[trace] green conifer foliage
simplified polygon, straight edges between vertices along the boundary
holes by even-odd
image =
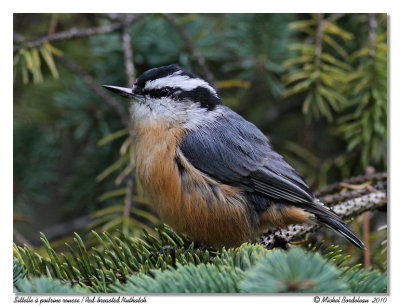
[[[88,293],[89,291],[83,287],[66,285],[66,284],[59,280],[56,280],[42,276],[41,277],[37,277],[30,279],[24,279],[18,282],[14,287],[14,292],[17,293],[76,293]]]
[[[156,270],[151,272],[151,276],[146,275],[129,277],[126,284],[112,287],[115,291],[120,293],[124,292],[133,293],[232,293],[239,292],[238,284],[243,275],[243,271],[239,268],[223,265],[201,264],[196,266],[192,264],[184,266],[179,264],[176,270],[172,269],[162,272]]]
[[[254,268],[246,274],[246,277],[240,285],[241,290],[245,292],[258,293],[297,292],[329,292],[334,293],[345,292],[349,292],[346,282],[340,279],[340,272],[334,265],[326,261],[322,256],[317,253],[305,253],[301,248],[295,248],[286,252],[279,250],[275,250],[258,262]]]
[[[331,121],[333,120],[333,112],[338,112],[346,102],[345,94],[337,89],[345,86],[345,79],[352,68],[347,62],[348,54],[342,46],[342,42],[353,38],[353,35],[341,28],[334,22],[324,18],[324,14],[312,14],[310,19],[301,20],[292,22],[289,26],[293,31],[297,31],[308,34],[303,42],[295,43],[291,44],[290,49],[297,51],[297,56],[286,61],[283,65],[290,71],[282,77],[287,88],[284,94],[286,97],[304,92],[306,93],[303,105],[303,112],[310,119],[313,117],[318,118],[322,116]]]
[[[347,150],[350,151],[357,149],[361,150],[361,160],[363,167],[367,166],[369,162],[382,163],[386,165],[387,113],[387,33],[386,16],[379,16],[376,18],[375,14],[368,14],[368,19],[363,23],[368,23],[368,27],[362,27],[368,29],[369,40],[364,41],[361,48],[350,55],[350,61],[355,68],[346,76],[345,80],[348,84],[346,92],[348,99],[344,112],[340,120],[340,126],[337,131],[347,141]]]
[[[378,271],[369,269],[354,269],[344,275],[343,279],[347,282],[352,292],[357,293],[381,293],[386,292],[387,288],[387,272],[379,273]]]
[[[26,271],[24,267],[19,261],[18,259],[14,258],[13,259],[13,283],[14,287],[15,285],[19,280],[23,279],[26,274]]]
[[[70,254],[56,254],[43,234],[42,239],[49,257],[43,257],[26,247],[22,248],[14,245],[14,290],[20,292],[46,292],[149,293],[281,293],[285,292],[310,293],[327,292],[331,293],[348,292],[386,292],[386,274],[373,270],[360,269],[358,265],[347,267],[342,264],[347,259],[336,246],[330,246],[324,250],[318,247],[323,256],[312,248],[307,252],[301,248],[294,247],[287,251],[281,250],[266,250],[261,245],[245,243],[238,248],[217,250],[196,248],[183,237],[179,236],[168,228],[159,229],[159,237],[154,237],[146,233],[141,240],[127,239],[121,240],[106,233],[99,235],[95,233],[100,243],[99,248],[93,248],[89,253],[80,237],[76,234],[74,239],[76,248],[69,246]],[[24,271],[28,271],[26,278],[22,279]]]

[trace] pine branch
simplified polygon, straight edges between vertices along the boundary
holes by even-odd
[[[125,71],[128,84],[128,88],[132,86],[135,80],[135,72],[132,47],[131,44],[131,38],[129,32],[129,27],[130,23],[125,19],[123,15],[120,15],[121,22],[123,23],[121,37],[122,45],[124,53]],[[129,218],[132,205],[133,188],[134,184],[135,172],[131,171],[127,177],[126,188],[126,192],[124,200],[124,216]],[[131,116],[128,120],[128,128],[130,137],[132,140],[131,146],[134,142],[135,133],[134,132],[132,119]]]
[[[334,13],[336,14],[331,14],[330,16],[326,18],[326,21],[333,23],[337,20],[341,18],[346,15],[348,14],[344,13]],[[313,41],[314,36],[310,36],[305,40],[305,44],[311,44]],[[325,26],[326,28],[326,24],[322,23],[321,26],[321,30],[323,30]],[[322,14],[317,14],[320,15],[324,15]]]
[[[294,50],[298,50],[298,56],[285,61],[283,65],[284,69],[293,68],[288,73],[283,76],[283,80],[286,87],[282,97],[287,97],[305,92],[306,96],[302,98],[303,100],[302,111],[307,117],[308,122],[312,117],[317,118],[324,117],[329,121],[333,121],[333,114],[339,111],[346,101],[342,91],[338,90],[341,85],[345,85],[344,81],[352,67],[343,60],[348,56],[345,50],[336,40],[339,38],[343,40],[349,40],[352,35],[326,19],[324,19],[324,14],[320,13],[312,16],[311,20],[297,21],[292,22],[289,26],[291,29],[308,33],[308,38],[303,42],[289,46]],[[329,51],[330,47],[335,51],[333,56]]]
[[[317,16],[317,27],[315,37],[316,44],[315,45],[315,70],[319,70],[320,62],[320,58],[322,50],[322,33],[323,19],[323,15],[322,13],[318,13]]]
[[[338,182],[321,188],[314,193],[318,198],[328,195],[334,196],[332,195],[339,193],[343,188],[343,184],[347,184],[358,185],[366,182],[371,181],[371,184],[381,186],[378,188],[382,189],[386,187],[387,175],[386,171],[381,173],[370,173],[353,177],[346,179],[341,182]]]
[[[339,19],[348,14],[344,13],[335,13],[333,14],[332,14],[326,19],[330,22],[334,22]]]
[[[133,53],[131,43],[131,38],[129,32],[129,28],[130,24],[124,16],[121,16],[122,28],[121,41],[122,39],[122,45],[124,53],[124,58],[126,74],[127,78],[128,86],[132,86],[135,80]]]
[[[362,188],[358,190],[346,190],[342,193],[343,187],[348,187],[351,185],[344,183],[339,183],[329,186],[325,189],[324,193],[328,190],[337,192],[335,193],[320,199],[325,199],[324,203],[329,203],[332,210],[342,218],[347,219],[360,215],[367,211],[371,211],[387,205],[386,184],[386,173],[379,174],[360,176],[347,180],[347,182],[366,182],[361,179],[372,178],[384,178],[384,182],[377,180],[374,185],[364,184]],[[310,223],[300,225],[291,225],[284,229],[272,230],[266,233],[259,242],[267,248],[272,248],[278,245],[285,245],[291,241],[309,232],[314,231],[320,227],[320,224]],[[339,198],[343,201],[336,202]]]
[[[133,189],[135,175],[135,171],[131,171],[128,176],[128,178],[126,184],[126,192],[124,200],[124,208],[123,213],[125,217],[129,218],[132,205]]]
[[[199,65],[203,73],[206,80],[215,88],[216,84],[215,78],[208,67],[203,56],[201,54],[192,41],[192,40],[181,25],[180,25],[178,20],[177,19],[174,15],[168,13],[164,13],[163,15],[166,19],[175,29],[182,38],[186,44],[190,52],[194,57]]]
[[[91,287],[96,292],[109,292],[108,285],[117,282],[125,282],[127,275],[147,274],[151,270],[165,270],[171,266],[176,267],[177,263],[186,264],[191,263],[196,264],[209,262],[219,252],[210,250],[202,250],[195,247],[194,243],[185,238],[178,235],[167,227],[156,229],[158,233],[157,238],[145,232],[140,239],[125,236],[122,232],[120,238],[105,232],[98,234],[92,230],[93,235],[98,239],[99,245],[89,250],[83,242],[80,236],[76,233],[72,245],[65,243],[70,253],[67,257],[64,253],[57,254],[44,234],[41,234],[41,239],[48,256],[43,256],[30,249],[28,246],[20,247],[15,244],[13,248],[14,255],[26,269],[29,278],[36,277],[44,275],[54,279],[60,279],[65,283],[78,284]]]
[[[27,47],[38,47],[47,42],[71,39],[84,37],[103,34],[114,32],[122,28],[126,24],[130,24],[140,18],[143,14],[132,14],[127,17],[125,22],[118,21],[106,26],[103,26],[83,29],[73,28],[67,31],[61,32],[51,35],[40,38],[36,40],[31,40],[23,43],[21,36],[13,41],[18,44],[12,48],[14,52],[22,48]]]
[[[370,56],[373,58],[375,55],[375,31],[377,26],[376,17],[374,13],[370,13],[369,15],[368,13],[368,25],[369,43],[369,48]]]
[[[105,102],[117,112],[125,126],[128,126],[129,118],[125,109],[109,92],[100,86],[100,85],[92,76],[85,72],[76,64],[71,60],[63,56],[54,55],[55,59],[61,63],[77,75],[82,78],[83,81],[99,96],[104,99]]]

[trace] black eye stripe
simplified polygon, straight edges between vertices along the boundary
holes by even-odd
[[[163,88],[147,90],[145,89],[141,92],[145,95],[148,95],[153,98],[157,98],[169,96],[174,90],[170,87],[163,87]]]
[[[195,103],[199,103],[201,107],[211,110],[215,108],[215,106],[221,104],[220,99],[212,92],[207,88],[199,86],[191,90],[186,91],[181,88],[177,87],[176,88],[170,87],[166,87],[151,89],[143,89],[139,87],[135,90],[136,92],[154,99],[166,97],[171,97],[177,101],[185,101],[189,100]]]

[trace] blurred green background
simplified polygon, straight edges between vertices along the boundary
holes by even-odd
[[[222,101],[257,126],[269,137],[274,148],[292,164],[314,190],[333,182],[372,171],[386,171],[387,123],[387,20],[385,14],[77,14],[14,14],[14,239],[21,244],[39,245],[39,231],[43,231],[50,240],[60,244],[75,231],[84,234],[93,229],[121,230],[132,235],[138,235],[143,227],[150,232],[160,221],[142,195],[133,173],[131,139],[126,125],[112,102],[127,113],[126,101],[103,92],[101,84],[128,85],[126,52],[122,38],[125,32],[129,37],[128,45],[133,53],[134,78],[150,68],[176,63],[205,78],[216,86]],[[371,216],[371,231],[386,223],[386,212],[373,212]],[[353,230],[361,232],[362,219],[353,223]],[[381,243],[383,235],[377,234],[376,243]]]

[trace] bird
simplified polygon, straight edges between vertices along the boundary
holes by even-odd
[[[144,196],[153,204],[156,211],[163,221],[179,232],[186,235],[194,241],[213,246],[235,247],[254,239],[269,229],[282,228],[292,224],[311,222],[327,225],[359,248],[365,249],[363,242],[349,229],[341,218],[314,196],[309,187],[296,171],[280,154],[273,150],[267,137],[253,124],[222,103],[215,88],[202,78],[176,64],[149,69],[138,77],[131,88],[107,85],[102,85],[107,89],[129,99],[129,111],[133,120],[136,173],[144,192]]]

